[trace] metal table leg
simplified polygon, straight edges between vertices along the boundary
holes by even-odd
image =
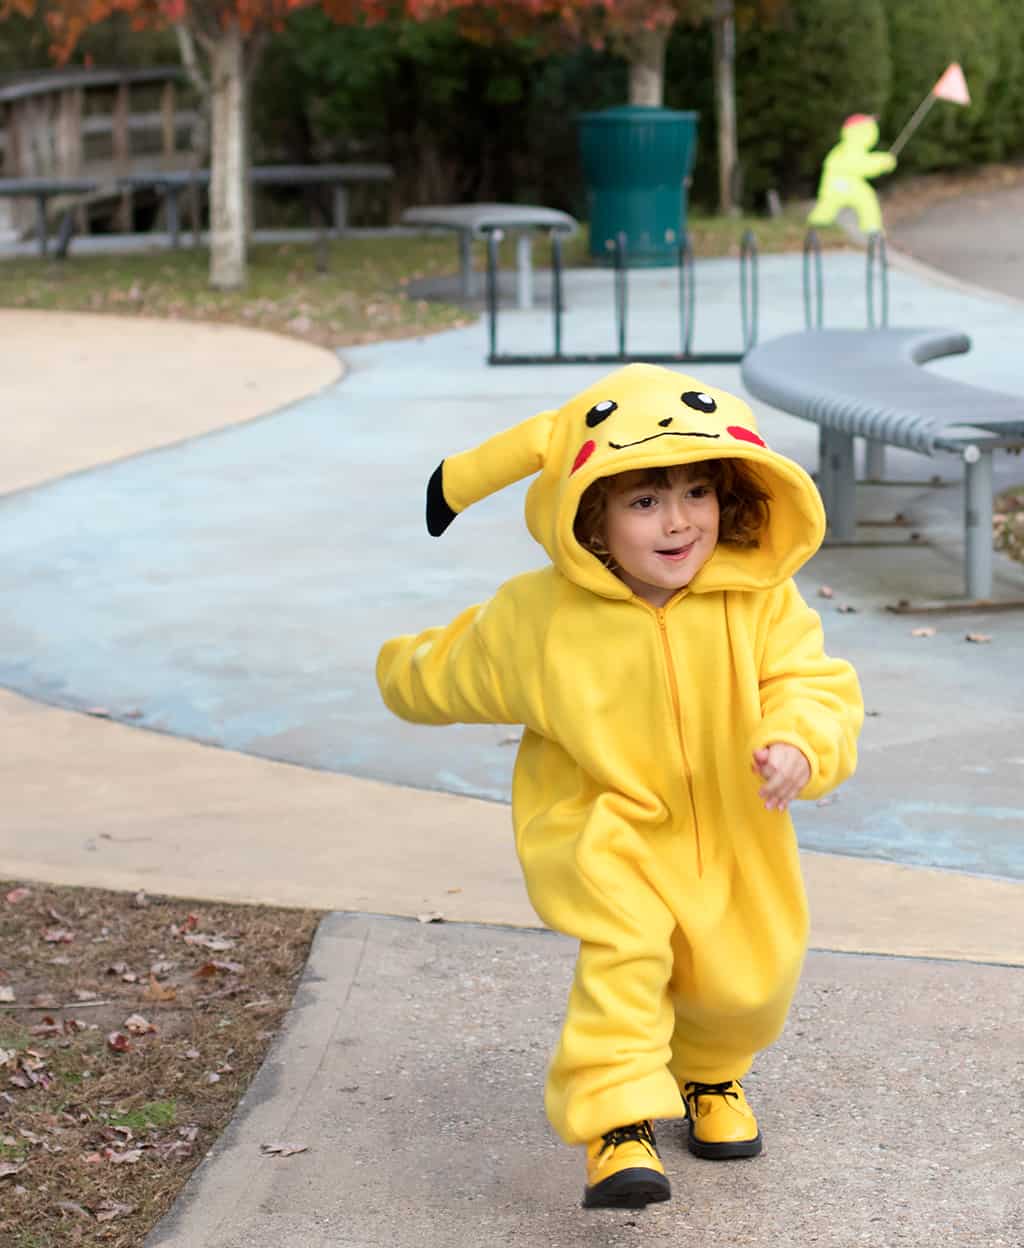
[[[462,294],[465,299],[473,299],[476,294],[476,284],[472,261],[472,236],[471,231],[464,229],[459,231],[460,270]]]
[[[48,253],[48,237],[46,213],[46,204],[48,196],[44,191],[36,194],[37,214],[37,228],[40,256],[45,258]]]
[[[993,588],[993,543],[992,539],[993,491],[993,467],[992,452],[972,444],[963,449],[963,458],[965,465],[965,581],[967,597],[973,600],[990,599]]]
[[[533,304],[532,273],[532,236],[529,232],[523,231],[518,234],[516,243],[517,257],[517,306],[521,309],[530,309]]]

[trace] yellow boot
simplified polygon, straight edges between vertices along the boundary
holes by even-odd
[[[670,1187],[658,1152],[652,1123],[648,1120],[611,1130],[587,1146],[587,1184],[582,1202],[584,1207],[619,1207],[638,1208],[650,1203],[670,1199]]]
[[[711,1084],[694,1081],[684,1083],[682,1093],[687,1112],[689,1127],[687,1145],[691,1153],[704,1159],[719,1160],[757,1156],[762,1151],[762,1140],[757,1121],[746,1100],[741,1084],[736,1080]]]

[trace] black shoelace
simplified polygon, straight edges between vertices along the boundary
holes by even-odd
[[[614,1129],[601,1136],[604,1147],[614,1147],[627,1142],[637,1142],[642,1144],[650,1150],[653,1155],[656,1151],[656,1143],[652,1124],[648,1121],[642,1121]]]
[[[737,1087],[741,1086],[737,1081],[729,1080],[718,1083],[706,1083],[695,1081],[687,1082],[684,1086],[684,1098],[692,1112],[696,1113],[696,1103],[699,1097],[705,1095],[716,1095],[738,1099],[738,1094],[733,1088],[734,1082]]]

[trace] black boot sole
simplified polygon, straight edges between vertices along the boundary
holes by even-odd
[[[696,1157],[707,1160],[727,1160],[756,1157],[762,1152],[763,1144],[760,1132],[753,1140],[729,1142],[709,1143],[701,1141],[694,1136],[691,1129],[687,1137],[687,1149]]]
[[[596,1185],[585,1189],[582,1204],[584,1208],[640,1208],[652,1203],[668,1200],[672,1194],[667,1177],[653,1170],[641,1167],[632,1167],[621,1171]]]

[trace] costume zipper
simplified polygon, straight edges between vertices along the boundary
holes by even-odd
[[[703,875],[703,869],[700,832],[692,787],[692,774],[685,745],[675,666],[668,638],[666,617],[664,609],[655,609],[656,614],[668,676],[678,742],[683,763],[685,785],[690,806],[695,838],[697,869],[698,876]]]

